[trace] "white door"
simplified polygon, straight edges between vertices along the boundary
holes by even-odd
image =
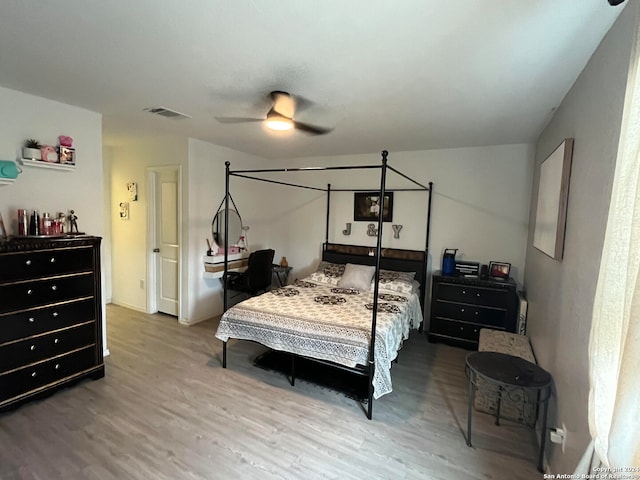
[[[156,288],[157,310],[171,315],[178,316],[179,308],[179,236],[178,207],[179,177],[177,168],[162,169],[155,172],[155,230],[156,245],[154,250],[156,261]]]

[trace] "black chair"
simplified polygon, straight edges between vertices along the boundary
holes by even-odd
[[[272,278],[272,265],[275,252],[273,249],[256,250],[250,254],[248,261],[247,269],[243,272],[228,272],[227,279],[227,289],[247,294],[250,297],[266,291],[271,286]]]

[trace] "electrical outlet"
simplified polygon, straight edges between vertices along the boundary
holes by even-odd
[[[563,423],[561,428],[554,428],[550,429],[550,439],[552,443],[561,444],[561,450],[564,455],[565,452],[565,448],[567,433],[566,425]]]
[[[144,285],[144,280],[141,279],[140,282],[140,289],[144,289],[145,288]]]

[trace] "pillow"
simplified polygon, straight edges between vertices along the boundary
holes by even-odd
[[[360,265],[347,263],[344,272],[337,285],[342,288],[353,288],[361,291],[365,291],[369,290],[373,276],[375,273],[375,267],[373,266]]]
[[[419,283],[414,280],[415,272],[400,272],[385,270],[380,270],[380,276],[379,289],[384,290],[401,293],[410,294],[414,293],[419,290]],[[375,279],[372,280],[371,288],[373,288],[373,282]]]
[[[332,263],[324,261],[322,261],[319,265],[316,271],[309,276],[309,280],[319,283],[324,283],[337,286],[339,281],[343,274],[345,269],[345,265]]]

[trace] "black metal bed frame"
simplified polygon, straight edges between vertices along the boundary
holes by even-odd
[[[395,189],[388,191],[428,191],[426,236],[425,247],[423,264],[419,277],[422,288],[421,305],[424,312],[424,299],[426,283],[429,248],[433,182],[429,182],[427,187],[399,171],[388,165],[388,151],[384,150],[381,153],[381,165],[365,165],[322,167],[309,167],[243,170],[230,171],[230,162],[225,162],[225,196],[223,201],[225,210],[225,220],[223,292],[223,312],[228,310],[227,286],[228,266],[228,217],[230,194],[229,189],[231,176],[233,176],[282,185],[319,191],[327,193],[325,240],[323,247],[323,259],[327,259],[332,256],[325,257],[329,240],[330,201],[332,192],[360,192],[371,191],[371,189],[332,189],[330,183],[324,188],[302,185],[264,178],[251,176],[258,173],[278,173],[311,171],[381,169],[380,179],[379,198],[385,198],[387,170],[390,170],[417,186],[413,188]],[[375,339],[377,319],[379,279],[382,255],[383,208],[378,211],[377,241],[374,257],[367,257],[374,259],[375,271],[371,331],[368,360],[368,364],[362,368],[351,368],[323,360],[311,359],[322,363],[331,365],[360,374],[369,376],[368,387],[368,404],[366,415],[368,419],[372,420],[373,396],[373,379],[375,371]],[[291,374],[290,384],[295,385],[295,355],[292,353]],[[223,341],[222,367],[226,369],[227,349],[227,341]],[[369,249],[372,247],[361,247]]]

